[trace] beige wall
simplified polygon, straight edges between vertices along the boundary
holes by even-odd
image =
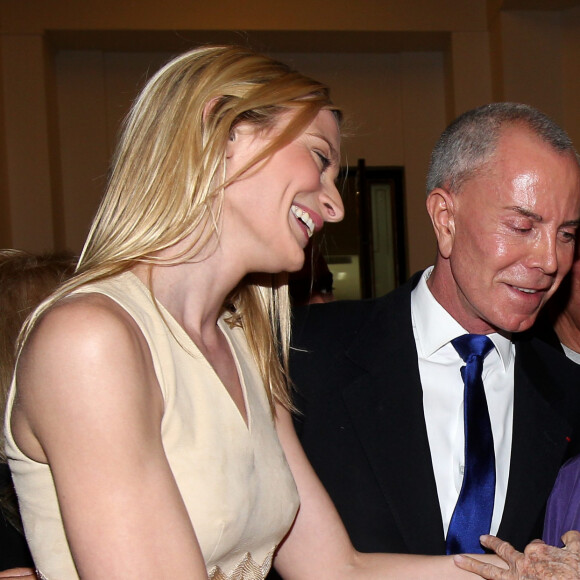
[[[351,131],[344,143],[345,161],[352,165],[364,157],[368,165],[405,166],[409,271],[413,271],[432,262],[435,242],[424,208],[424,179],[431,147],[448,121],[464,110],[495,99],[522,100],[538,106],[563,123],[580,142],[580,116],[577,105],[580,53],[580,9],[546,12],[522,11],[496,12],[486,0],[424,0],[300,1],[273,6],[271,2],[251,1],[252,9],[238,10],[238,2],[202,3],[142,0],[137,11],[133,2],[114,0],[85,0],[70,11],[66,0],[30,0],[26,2],[0,2],[0,155],[4,156],[0,166],[0,243],[37,251],[65,248],[79,250],[102,191],[119,122],[145,77],[172,53],[199,42],[230,37],[253,45],[330,84],[335,101],[345,109]],[[227,32],[246,29],[245,34]]]
[[[1,28],[9,32],[16,30],[26,34],[36,34],[46,30],[94,30],[98,31],[131,30],[246,30],[331,31],[335,30],[392,31],[471,30],[485,28],[486,2],[478,0],[405,0],[358,0],[297,0],[275,3],[270,0],[221,0],[217,2],[194,2],[190,0],[138,0],[87,0],[72,3],[68,0],[11,0],[0,3]]]
[[[562,60],[562,17],[560,13],[529,12],[514,11],[503,15],[502,26],[504,57],[504,99],[514,101],[526,101],[542,110],[551,116],[558,122],[563,123],[564,114],[562,96],[563,91]]]
[[[2,45],[0,42],[0,247],[4,248],[11,245],[12,241],[12,231],[11,227],[9,199],[7,194],[8,190],[8,173],[6,160],[7,156],[5,117],[4,95],[3,86],[4,81],[2,51]]]
[[[562,18],[561,25],[562,38],[561,42],[562,90],[563,124],[568,130],[578,149],[580,149],[580,27],[580,8],[568,11]]]
[[[8,192],[8,203],[12,242],[13,247],[30,248],[36,250],[51,249],[55,241],[53,225],[53,199],[60,194],[53,186],[54,170],[50,163],[50,147],[51,139],[48,105],[47,73],[43,39],[39,36],[3,36],[2,43],[3,100],[5,110],[4,121],[6,156],[5,163],[6,171],[5,182]]]
[[[60,143],[60,161],[62,169],[62,184],[64,224],[66,247],[75,251],[80,251],[91,221],[100,200],[106,181],[108,168],[121,122],[144,79],[146,72],[157,69],[170,55],[166,53],[106,53],[102,51],[89,50],[85,51],[59,51],[56,55],[57,100]]]

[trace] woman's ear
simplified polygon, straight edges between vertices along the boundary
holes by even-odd
[[[438,252],[445,258],[450,258],[455,236],[455,195],[441,188],[436,188],[427,195],[426,206],[437,238]]]
[[[209,116],[211,115],[214,108],[220,99],[222,97],[214,97],[206,103],[204,107],[202,117],[204,124],[206,123]],[[226,156],[227,158],[231,157],[232,152],[228,149],[230,144],[235,140],[235,129],[232,129],[229,138],[228,143],[226,147]]]
[[[215,97],[211,99],[204,106],[202,119],[204,123],[206,122],[208,117],[212,112],[215,106],[220,99],[220,97]]]
[[[226,146],[226,159],[230,159],[233,155],[236,142],[236,130],[234,127],[230,132],[230,133]]]

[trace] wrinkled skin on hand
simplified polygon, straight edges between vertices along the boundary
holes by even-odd
[[[574,531],[568,531],[562,538],[565,547],[561,549],[549,546],[539,540],[532,541],[525,549],[524,554],[516,550],[509,544],[493,536],[482,536],[481,541],[482,545],[492,550],[505,561],[510,569],[502,569],[492,564],[480,562],[470,557],[461,555],[455,557],[455,564],[465,570],[475,573],[488,580],[543,580],[547,579],[570,580],[580,580],[580,532]]]

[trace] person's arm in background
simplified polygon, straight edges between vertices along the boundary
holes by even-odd
[[[25,579],[36,580],[37,578],[35,571],[29,568],[12,568],[4,571],[0,571],[0,578],[5,579]]]

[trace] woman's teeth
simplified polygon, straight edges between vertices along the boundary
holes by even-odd
[[[292,205],[291,210],[294,216],[302,222],[306,227],[308,231],[308,238],[312,237],[314,230],[314,223],[309,214],[305,211],[298,207],[299,206]]]

